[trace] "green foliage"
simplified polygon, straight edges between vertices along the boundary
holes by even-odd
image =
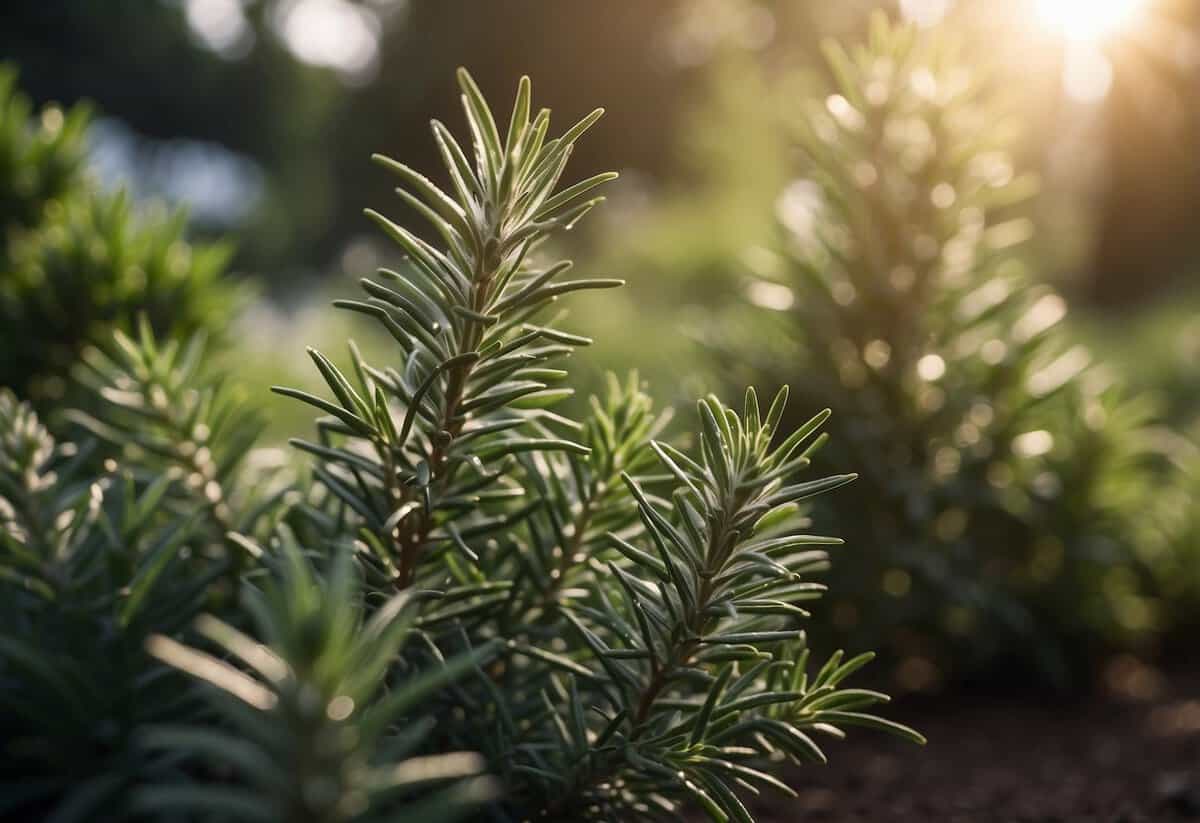
[[[125,193],[100,193],[87,177],[83,162],[88,120],[87,109],[78,105],[66,114],[51,105],[34,117],[29,101],[15,89],[15,74],[6,68],[0,78],[0,384],[13,387],[40,404],[63,400],[67,373],[85,345],[105,343],[116,329],[132,331],[138,315],[145,315],[159,333],[173,332],[183,335],[199,330],[224,330],[243,290],[224,277],[231,249],[223,244],[188,244],[184,234],[184,215],[167,215],[158,207],[136,213]]]
[[[1200,419],[1200,386],[1194,378],[1194,364],[1200,353],[1200,294],[1193,289],[1175,289],[1154,302],[1119,316],[1096,312],[1075,318],[1080,332],[1091,348],[1116,370],[1130,391],[1151,396],[1162,406],[1164,420],[1184,431]],[[1115,321],[1120,323],[1120,335],[1111,334]]]
[[[143,748],[138,739],[145,725],[200,718],[201,704],[181,688],[183,680],[144,652],[151,635],[179,635],[205,607],[231,608],[245,562],[248,535],[268,533],[285,511],[284,490],[273,469],[249,454],[256,426],[244,404],[203,375],[200,340],[159,342],[144,321],[136,342],[117,332],[111,356],[93,349],[78,369],[83,385],[94,393],[95,416],[76,412],[67,417],[83,424],[79,445],[55,442],[30,407],[5,390],[0,395],[0,609],[7,631],[0,639],[0,699],[5,705],[3,729],[4,796],[10,810],[41,811],[55,820],[92,820],[101,808],[118,820],[133,814],[128,801],[137,785],[171,778],[175,763]]]
[[[549,366],[589,340],[529,322],[542,308],[571,291],[621,285],[619,280],[561,281],[569,262],[536,268],[523,266],[533,247],[556,229],[567,228],[599,201],[582,196],[614,175],[601,174],[553,194],[576,140],[601,114],[597,110],[558,138],[546,140],[550,113],[544,109],[530,122],[529,82],[523,80],[505,142],[472,81],[461,73],[464,106],[474,139],[475,168],[448,130],[436,121],[432,127],[457,199],[450,197],[421,174],[387,158],[376,158],[407,185],[396,191],[441,236],[446,248],[439,249],[372,210],[367,213],[410,255],[402,271],[380,270],[381,281],[363,280],[367,300],[339,300],[336,305],[374,317],[392,334],[405,356],[402,369],[378,369],[364,363],[354,351],[354,384],[318,351],[309,352],[335,397],[336,403],[283,387],[275,390],[298,398],[331,415],[319,422],[323,442],[296,444],[322,458],[317,473],[329,489],[362,517],[378,561],[399,587],[412,585],[426,565],[462,542],[459,520],[521,491],[506,480],[500,466],[521,452],[559,450],[587,453],[584,447],[568,439],[525,435],[529,421],[553,417],[543,409],[570,395],[570,390],[553,387],[567,373]],[[335,436],[366,445],[370,452],[330,443]],[[392,402],[403,404],[403,417],[394,420]],[[442,563],[430,564],[439,577]]]
[[[1159,446],[1167,458],[1161,481],[1145,517],[1138,521],[1139,548],[1146,557],[1155,575],[1155,582],[1172,608],[1171,618],[1181,626],[1180,637],[1187,638],[1200,621],[1200,509],[1195,504],[1200,488],[1200,447],[1197,438],[1198,429],[1194,425],[1191,430],[1182,434],[1162,430]]]
[[[606,570],[604,559],[618,559],[610,534],[624,540],[640,532],[640,520],[623,477],[632,477],[640,484],[658,485],[669,476],[651,473],[660,467],[650,444],[664,429],[672,416],[670,410],[656,414],[651,398],[642,390],[637,373],[631,373],[624,382],[608,374],[605,399],[591,398],[591,413],[583,420],[579,441],[589,452],[586,456],[566,451],[523,454],[521,472],[541,503],[527,518],[527,535],[520,534],[491,561],[497,574],[514,582],[499,618],[503,627],[523,626],[529,642],[539,646],[553,642],[563,628],[553,617],[575,591]]]
[[[352,344],[348,375],[317,351],[309,351],[333,398],[276,388],[322,411],[315,439],[294,444],[314,459],[312,475],[285,485],[253,449],[257,417],[203,367],[201,340],[156,336],[149,321],[85,351],[74,375],[89,392],[86,411],[64,414],[88,445],[80,452],[57,446],[25,405],[0,395],[0,608],[21,631],[0,641],[0,700],[6,707],[4,776],[31,789],[13,794],[12,807],[62,820],[86,819],[101,807],[119,819],[310,821],[389,820],[667,820],[692,803],[714,821],[752,821],[742,799],[765,788],[790,791],[774,772],[782,763],[824,760],[813,737],[860,724],[921,741],[920,735],[865,711],[887,696],[843,685],[872,655],[834,656],[813,672],[802,626],[835,538],[810,535],[798,505],[852,481],[847,473],[804,479],[828,411],[777,439],[788,395],[779,391],[765,412],[749,390],[740,414],[711,396],[699,403],[699,435],[694,446],[661,439],[670,414],[657,412],[637,377],[614,379],[578,423],[549,409],[570,394],[561,361],[590,341],[562,330],[553,309],[560,294],[619,285],[619,280],[564,280],[569,263],[542,260],[540,246],[599,202],[587,196],[607,173],[558,189],[574,144],[600,112],[550,139],[548,111],[531,114],[529,80],[523,80],[504,136],[467,73],[459,77],[471,139],[468,152],[437,122],[433,125],[452,195],[400,162],[380,160],[405,183],[398,193],[440,238],[437,245],[373,211],[368,213],[408,256],[399,268],[363,282],[366,298],[336,304],[375,319],[397,343],[395,364],[369,364]],[[104,476],[87,476],[103,457]]]
[[[1016,170],[1009,150],[1013,134],[1000,93],[984,73],[971,71],[951,37],[890,24],[879,14],[866,45],[825,49],[835,93],[801,107],[794,125],[808,167],[778,201],[784,238],[776,254],[758,253],[759,273],[747,290],[759,307],[726,337],[730,350],[760,381],[792,381],[806,402],[836,409],[830,459],[858,466],[864,477],[828,511],[858,550],[835,567],[832,587],[844,598],[832,612],[844,638],[886,637],[913,685],[928,685],[951,658],[967,669],[1013,656],[1036,660],[1057,677],[1065,659],[1102,645],[1143,641],[1160,627],[1161,614],[1144,563],[1133,547],[1132,526],[1152,487],[1145,404],[1123,400],[1061,325],[1066,303],[1029,276],[1020,247],[1031,231],[1023,206],[1034,185]]]
[[[37,224],[44,206],[70,193],[78,185],[84,158],[86,131],[89,113],[85,106],[75,106],[68,113],[55,106],[45,107],[35,120],[30,100],[16,90],[17,73],[11,66],[3,65],[0,69],[0,222],[8,233],[14,227],[29,227]]]
[[[744,819],[738,788],[779,782],[753,766],[774,755],[816,756],[800,726],[836,727],[835,717],[817,719],[807,690],[767,688],[782,669],[800,682],[795,648],[780,645],[803,637],[795,622],[806,614],[795,604],[820,590],[802,576],[825,565],[822,551],[797,547],[831,541],[795,534],[794,501],[842,485],[848,475],[789,485],[786,481],[808,461],[798,448],[820,422],[817,418],[774,451],[769,445],[785,404],[780,394],[763,420],[751,392],[743,420],[713,398],[701,404],[702,439],[695,458],[653,438],[663,427],[636,381],[614,385],[582,426],[546,410],[570,391],[553,386],[566,375],[551,364],[588,342],[538,319],[562,293],[618,285],[617,281],[562,281],[569,264],[537,262],[530,253],[553,232],[568,228],[597,201],[580,198],[612,175],[598,175],[554,193],[573,144],[599,112],[548,141],[548,112],[530,117],[529,83],[522,80],[506,136],[502,137],[469,76],[459,74],[474,151],[465,153],[441,123],[433,126],[453,196],[401,163],[381,161],[407,184],[398,192],[433,228],[443,245],[435,246],[372,211],[370,215],[409,254],[406,268],[362,283],[369,299],[336,304],[375,317],[395,338],[403,356],[401,368],[372,367],[352,348],[354,370],[348,377],[317,351],[311,353],[334,399],[278,388],[324,411],[318,441],[295,444],[319,459],[315,471],[335,505],[313,516],[359,535],[358,551],[372,569],[372,587],[424,591],[429,604],[417,623],[444,647],[477,647],[498,634],[512,652],[481,681],[463,684],[449,703],[441,732],[453,745],[479,744],[510,790],[499,808],[508,818],[648,819],[674,814],[681,799],[697,800],[716,820]],[[664,511],[643,486],[673,485],[674,510]],[[830,688],[849,707],[874,701]],[[751,533],[764,515],[778,532]]]
[[[89,450],[54,441],[28,407],[0,391],[0,605],[5,631],[0,640],[0,729],[4,814],[44,812],[47,820],[93,820],[101,808],[116,819],[127,813],[126,798],[134,782],[163,775],[170,765],[144,756],[132,739],[142,725],[188,712],[188,699],[181,696],[178,680],[144,653],[142,645],[152,632],[177,631],[200,609],[210,584],[224,571],[219,565],[190,552],[194,516],[161,517],[158,508],[172,481],[165,476],[140,486],[129,472],[114,470],[94,479],[84,476]]]
[[[160,344],[143,315],[138,326],[137,341],[116,330],[110,353],[92,346],[84,351],[73,377],[95,397],[96,415],[72,409],[63,416],[79,426],[101,443],[101,451],[133,466],[144,483],[163,475],[175,482],[165,502],[200,511],[212,540],[219,544],[230,531],[249,536],[269,533],[274,521],[269,517],[287,486],[267,482],[270,465],[259,461],[249,480],[243,476],[248,456],[264,425],[260,413],[241,396],[245,393],[209,373],[204,364],[204,339],[199,333],[181,342],[177,337]]]
[[[337,554],[327,575],[319,574],[285,531],[269,564],[277,569],[263,583],[247,588],[245,610],[254,618],[257,640],[215,617],[207,616],[197,623],[197,631],[222,652],[221,658],[158,635],[149,642],[151,654],[204,682],[215,709],[229,727],[216,730],[184,726],[153,726],[142,735],[147,746],[169,752],[190,752],[218,772],[230,766],[239,779],[236,787],[185,783],[147,787],[139,794],[138,808],[161,813],[206,810],[240,820],[279,821],[421,820],[436,823],[458,819],[496,793],[494,781],[478,776],[483,763],[477,755],[462,753],[410,756],[436,726],[436,718],[419,714],[427,697],[493,654],[490,646],[445,662],[417,676],[396,669],[395,656],[413,632],[414,602],[408,594],[398,594],[366,615],[361,586],[349,554]],[[445,785],[422,798],[429,787]]]
[[[797,502],[846,484],[852,474],[788,484],[818,442],[807,443],[827,414],[820,415],[772,449],[771,441],[784,410],[786,392],[780,392],[763,419],[754,393],[749,391],[742,417],[712,397],[699,404],[702,431],[699,460],[656,440],[651,447],[677,484],[670,508],[653,501],[629,474],[623,478],[635,499],[645,532],[634,542],[609,534],[618,555],[566,607],[566,617],[592,660],[581,669],[579,652],[568,648],[544,702],[550,722],[535,738],[517,744],[514,769],[527,775],[523,790],[544,798],[553,819],[652,820],[679,814],[679,801],[691,800],[715,820],[751,820],[738,791],[791,790],[763,766],[773,761],[824,762],[824,756],[809,734],[815,732],[841,735],[841,725],[868,725],[921,741],[917,733],[858,710],[888,699],[875,691],[839,688],[840,681],[871,659],[870,653],[842,664],[839,652],[810,681],[800,622],[808,614],[799,604],[819,597],[822,587],[806,578],[827,564],[826,552],[813,547],[840,542],[800,532]]]

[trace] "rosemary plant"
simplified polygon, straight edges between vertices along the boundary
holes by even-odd
[[[825,48],[832,89],[798,108],[790,122],[807,165],[778,201],[782,241],[763,261],[748,290],[758,306],[745,321],[746,334],[725,341],[732,363],[749,363],[744,374],[769,383],[791,381],[805,402],[836,409],[829,460],[859,466],[864,478],[817,513],[842,525],[855,550],[834,567],[832,617],[842,643],[883,637],[909,686],[932,686],[955,660],[960,674],[1013,657],[1036,661],[1056,679],[1098,647],[1141,642],[1154,635],[1160,616],[1144,558],[1135,551],[1131,528],[1150,488],[1149,407],[1123,397],[1064,328],[1065,300],[1030,275],[1022,248],[1031,231],[1026,204],[1036,184],[1015,166],[1011,150],[1014,136],[1000,92],[966,62],[953,36],[889,23],[882,13],[873,19],[867,44]]]
[[[214,616],[197,621],[196,630],[222,652],[223,659],[161,635],[149,641],[151,655],[206,682],[215,709],[227,720],[227,730],[165,725],[146,729],[142,741],[150,748],[173,753],[188,752],[218,770],[231,764],[243,782],[241,787],[215,791],[191,782],[147,787],[137,798],[140,809],[157,813],[208,811],[242,820],[332,821],[410,819],[440,823],[461,818],[497,792],[495,781],[478,775],[484,765],[477,755],[456,752],[411,757],[438,720],[421,712],[424,699],[492,654],[490,645],[415,676],[396,670],[396,654],[413,632],[414,602],[408,594],[397,594],[365,618],[362,591],[349,553],[337,554],[327,575],[319,574],[286,530],[279,538],[270,576],[261,586],[247,590],[246,610],[253,615],[258,636],[270,640],[269,648]]]
[[[136,744],[136,734],[145,724],[190,714],[195,709],[177,677],[145,655],[142,645],[153,632],[179,632],[202,609],[210,584],[223,572],[219,565],[189,553],[196,513],[160,518],[159,507],[172,481],[164,476],[144,485],[116,466],[98,478],[86,477],[90,448],[56,442],[29,407],[4,390],[0,392],[0,606],[5,628],[0,638],[0,778],[3,815],[17,819],[94,820],[102,813],[121,820],[131,813],[127,800],[140,781],[162,779],[170,770],[170,764],[149,756]]]
[[[556,138],[548,138],[549,112],[531,113],[529,80],[523,79],[504,135],[468,74],[461,72],[462,100],[472,139],[468,153],[441,123],[432,124],[451,193],[398,161],[378,159],[405,184],[397,192],[441,241],[437,246],[373,211],[367,213],[408,255],[406,266],[362,282],[368,299],[336,303],[379,320],[403,353],[401,367],[373,367],[352,350],[354,371],[346,376],[319,352],[310,352],[333,398],[276,388],[321,410],[318,439],[295,444],[319,459],[315,472],[359,536],[358,547],[382,592],[418,590],[430,603],[417,623],[445,646],[478,646],[501,631],[512,655],[490,670],[488,681],[464,684],[446,712],[466,716],[461,731],[448,724],[442,733],[457,745],[479,740],[510,790],[499,806],[509,818],[647,819],[675,814],[679,801],[696,800],[715,820],[746,819],[737,788],[782,784],[755,766],[773,757],[819,758],[819,750],[802,729],[861,723],[917,735],[856,710],[884,697],[832,685],[863,662],[831,667],[809,684],[800,651],[802,602],[821,590],[805,576],[824,567],[827,557],[817,546],[838,541],[798,533],[796,501],[842,486],[851,475],[791,483],[810,458],[802,446],[826,416],[819,416],[772,448],[787,393],[777,396],[764,416],[750,391],[742,418],[712,397],[701,403],[701,451],[692,457],[652,437],[662,428],[636,383],[615,387],[582,426],[547,410],[571,391],[555,386],[567,375],[554,364],[588,341],[537,319],[561,294],[620,285],[616,280],[563,280],[570,263],[538,260],[536,246],[573,223],[599,201],[586,195],[614,175],[600,174],[556,191],[574,143],[601,114],[594,112]],[[665,509],[643,486],[665,484],[674,504]],[[787,688],[769,688],[786,674]]]
[[[657,412],[636,375],[611,383],[581,422],[550,409],[571,394],[561,362],[590,341],[561,329],[553,303],[573,292],[620,285],[619,280],[567,280],[570,263],[544,259],[547,244],[600,201],[590,195],[611,173],[559,187],[574,144],[601,114],[598,110],[553,138],[548,110],[532,111],[529,80],[523,78],[504,134],[470,76],[458,75],[471,139],[465,149],[440,122],[432,124],[449,189],[395,160],[377,158],[402,184],[398,195],[428,226],[424,235],[371,210],[368,214],[406,255],[397,266],[362,281],[365,297],[335,303],[379,322],[397,343],[394,362],[370,363],[352,346],[346,373],[320,352],[309,351],[330,396],[275,388],[320,410],[315,437],[294,444],[314,461],[311,476],[282,489],[253,453],[254,417],[202,366],[200,342],[156,337],[149,324],[85,352],[76,377],[92,392],[87,411],[69,415],[86,448],[56,447],[25,404],[0,396],[0,605],[24,634],[0,638],[0,702],[13,709],[2,747],[5,777],[30,789],[3,795],[13,809],[81,821],[105,807],[121,819],[307,821],[426,820],[666,820],[692,805],[714,821],[752,821],[744,799],[766,788],[788,792],[779,765],[825,760],[815,738],[862,725],[921,741],[919,734],[869,712],[886,695],[843,685],[871,654],[813,665],[802,627],[835,538],[810,534],[801,504],[851,482],[853,475],[806,476],[827,411],[784,435],[786,390],[763,409],[750,389],[739,413],[710,396],[699,403],[695,445],[663,439],[669,413]],[[99,480],[86,476],[98,454],[107,462]]]

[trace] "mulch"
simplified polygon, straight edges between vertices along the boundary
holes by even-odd
[[[852,729],[847,740],[826,744],[830,766],[809,768],[789,777],[800,798],[760,798],[752,807],[761,823],[791,821],[910,823],[1170,823],[1200,819],[1200,675],[1167,675],[1127,658],[1107,668],[1101,688],[1087,698],[958,693],[954,696],[906,698],[884,707],[884,715],[912,725],[928,737],[928,745],[919,747],[862,729]]]

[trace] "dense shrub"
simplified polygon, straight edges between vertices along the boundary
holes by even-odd
[[[814,738],[860,724],[920,740],[918,734],[865,711],[887,697],[842,684],[871,657],[835,654],[816,667],[801,629],[834,538],[809,534],[798,505],[852,481],[846,473],[802,480],[827,412],[782,435],[786,389],[764,409],[750,390],[739,412],[711,396],[698,403],[699,435],[690,447],[660,440],[663,422],[635,377],[613,383],[581,422],[549,410],[570,393],[560,361],[590,341],[558,329],[558,296],[619,282],[562,279],[570,264],[542,259],[541,242],[570,226],[598,201],[585,197],[607,174],[556,190],[572,148],[600,111],[551,139],[548,111],[531,112],[529,81],[522,80],[507,132],[502,135],[470,77],[459,76],[471,139],[465,151],[442,124],[433,123],[450,190],[393,160],[379,159],[403,184],[399,194],[438,238],[436,245],[375,212],[368,213],[408,255],[399,267],[362,282],[366,298],[337,302],[380,323],[397,343],[393,363],[368,363],[352,345],[349,371],[310,351],[331,397],[277,389],[321,410],[314,439],[294,444],[315,459],[311,479],[284,486],[252,446],[252,418],[202,369],[198,344],[156,337],[149,325],[86,353],[79,374],[96,394],[91,413],[73,415],[96,438],[81,449],[55,444],[26,406],[6,393],[0,401],[0,606],[18,631],[0,642],[3,757],[7,810],[64,821],[96,818],[324,821],[404,819],[579,820],[673,820],[691,802],[715,821],[752,819],[740,798],[765,788],[788,790],[776,775],[780,763],[824,760]],[[108,456],[103,478],[81,476],[93,448]],[[183,688],[180,670],[199,685]]]
[[[169,215],[158,205],[139,214],[125,193],[101,193],[85,171],[89,111],[79,104],[66,112],[51,104],[35,114],[28,99],[16,89],[14,71],[0,66],[0,383],[20,390],[23,395],[45,407],[51,401],[62,401],[67,373],[85,345],[106,342],[116,329],[132,331],[136,317],[144,314],[160,334],[170,331],[183,335],[199,330],[214,332],[226,328],[241,289],[224,277],[230,251],[228,246],[187,243],[183,214]]]
[[[1032,225],[1024,205],[1035,186],[1010,155],[1013,130],[998,89],[971,67],[946,33],[894,25],[876,16],[867,45],[826,48],[832,91],[797,108],[789,120],[806,165],[779,198],[781,242],[750,256],[757,274],[746,288],[756,308],[723,323],[728,367],[740,377],[771,383],[791,382],[805,405],[828,405],[835,410],[828,461],[860,467],[861,481],[817,510],[837,522],[853,548],[834,565],[832,618],[842,639],[872,638],[888,643],[910,685],[930,685],[953,660],[961,673],[1014,658],[1036,661],[1056,679],[1099,648],[1149,642],[1169,619],[1149,561],[1137,548],[1136,529],[1157,483],[1147,425],[1154,410],[1125,396],[1062,327],[1065,301],[1032,275],[1022,247]]]

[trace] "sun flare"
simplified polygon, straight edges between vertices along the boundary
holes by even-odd
[[[1059,31],[1070,40],[1093,42],[1102,40],[1116,33],[1131,22],[1145,5],[1146,0],[1036,0],[1037,14],[1044,24]]]

